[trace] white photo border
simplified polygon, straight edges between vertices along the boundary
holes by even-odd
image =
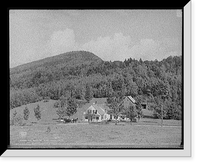
[[[184,45],[183,49],[184,53],[183,55],[184,73],[183,77],[184,83],[183,82],[184,88],[183,86],[184,92],[184,98],[183,102],[184,106],[184,134],[184,148],[182,149],[137,149],[129,149],[125,150],[115,149],[112,150],[108,149],[93,150],[91,149],[85,150],[69,149],[71,150],[48,149],[50,150],[44,149],[20,149],[22,150],[14,149],[7,149],[2,155],[2,157],[21,156],[52,156],[59,157],[65,156],[72,157],[93,157],[97,156],[104,157],[115,157],[119,156],[123,157],[123,156],[148,157],[154,156],[155,157],[191,157],[191,115],[192,111],[191,106],[191,54],[191,0],[183,7],[184,18],[184,22],[183,20],[184,26]]]

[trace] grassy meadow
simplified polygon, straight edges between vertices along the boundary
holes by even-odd
[[[105,125],[81,123],[77,123],[75,124],[70,124],[44,125],[38,124],[31,126],[11,126],[10,132],[11,138],[11,147],[34,148],[96,148],[94,147],[103,148],[115,148],[119,147],[123,148],[178,148],[180,144],[181,140],[181,126],[165,126],[161,127],[157,125],[141,125],[135,124],[133,125],[120,123],[119,125],[109,124]],[[50,128],[50,131],[47,129]]]
[[[89,124],[81,120],[83,111],[79,107],[77,113],[72,117],[78,117],[79,119],[78,123],[69,123],[63,124],[56,121],[57,116],[56,114],[56,110],[53,106],[56,101],[52,100],[46,102],[41,101],[36,103],[28,104],[27,106],[30,111],[30,116],[28,120],[24,121],[24,125],[20,126],[12,125],[10,127],[10,142],[11,148],[179,148],[181,140],[181,121],[175,120],[163,120],[163,127],[160,126],[160,120],[156,119],[142,118],[139,122],[135,123],[121,122],[116,125],[114,123],[104,124]],[[38,105],[39,103],[42,115],[41,120],[37,121],[34,115],[33,109]],[[23,115],[23,111],[26,106],[22,106],[11,110],[10,116],[16,110],[18,113]]]

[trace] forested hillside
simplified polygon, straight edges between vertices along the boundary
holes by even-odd
[[[152,100],[158,103],[164,103],[167,118],[181,119],[182,109],[182,57],[180,56],[169,57],[160,61],[147,61],[131,59],[132,58],[127,59],[123,62],[119,61],[110,62],[106,61],[102,61],[99,57],[89,52],[83,51],[77,51],[75,52],[71,52],[27,64],[11,69],[10,74],[10,107],[13,108],[29,103],[38,101],[48,97],[48,98],[57,100],[62,96],[72,95],[75,99],[84,99],[85,97],[86,86],[90,86],[93,98],[109,97],[115,95],[130,95],[139,100],[152,102]],[[164,92],[167,92],[167,96],[165,101],[160,99]]]

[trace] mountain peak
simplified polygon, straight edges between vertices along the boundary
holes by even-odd
[[[34,70],[37,68],[41,68],[55,66],[59,67],[64,66],[78,66],[84,64],[88,64],[92,62],[97,63],[102,62],[102,59],[90,52],[86,51],[70,51],[72,52],[68,52],[60,54],[55,56],[49,57],[39,60],[28,63],[12,68],[11,67],[10,74],[12,74],[24,71],[25,70],[30,70],[28,69]]]

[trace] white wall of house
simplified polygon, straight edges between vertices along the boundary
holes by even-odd
[[[103,120],[109,120],[110,119],[110,115],[106,114],[103,115]]]
[[[108,114],[100,115],[97,111],[97,114],[95,114],[100,116],[98,118],[94,117],[92,121],[97,122],[101,122],[103,120],[109,120],[110,119],[110,115]],[[87,118],[86,120],[84,115],[84,119],[85,121],[89,121],[88,120]],[[113,119],[115,118],[113,117],[112,117]]]
[[[93,117],[92,121],[97,122],[103,121],[102,120],[102,116],[97,112],[95,111],[97,110],[91,110],[94,112],[91,112],[95,114],[95,115],[99,115],[97,119],[97,117]],[[85,118],[85,117],[84,115],[84,120],[87,121],[89,120]],[[85,115],[88,110],[84,113]],[[95,113],[95,112],[96,112],[97,113]]]
[[[108,114],[109,119],[111,120],[115,120],[114,116],[112,115],[110,115]]]

